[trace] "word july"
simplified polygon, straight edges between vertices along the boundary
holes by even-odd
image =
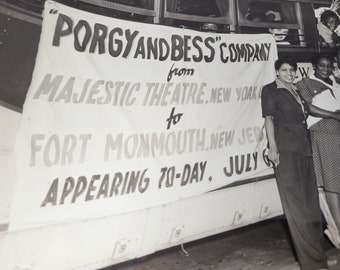
[[[223,170],[226,176],[229,177],[235,174],[239,175],[245,172],[248,172],[257,169],[258,155],[257,151],[253,153],[243,154],[241,155],[231,156],[229,160],[229,170],[227,165]]]

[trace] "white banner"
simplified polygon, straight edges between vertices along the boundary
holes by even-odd
[[[275,75],[273,65],[277,52],[274,40],[270,34],[248,35],[207,33],[162,26],[130,22],[97,15],[78,10],[46,0],[40,43],[32,80],[25,103],[16,146],[18,184],[11,214],[10,226],[11,230],[111,215],[150,207],[198,195],[243,180],[262,175],[269,168],[263,161],[261,149],[257,149],[263,123],[261,115],[260,92],[263,85],[272,81]]]

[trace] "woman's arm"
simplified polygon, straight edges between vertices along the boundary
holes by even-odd
[[[334,112],[325,110],[321,108],[315,106],[311,104],[307,104],[309,105],[310,113],[311,115],[316,117],[327,118],[334,119],[340,121],[340,111],[338,111]]]
[[[279,154],[276,143],[275,139],[274,130],[274,117],[272,116],[266,116],[265,119],[265,127],[268,139],[269,145],[269,150],[268,157],[274,164],[276,167],[279,163]]]

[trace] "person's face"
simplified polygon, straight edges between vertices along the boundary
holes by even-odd
[[[287,35],[289,30],[288,29],[272,28],[273,29],[269,29],[269,32],[273,34],[276,41],[281,41],[285,39]]]
[[[202,27],[202,30],[205,31],[210,31],[214,32],[212,31],[217,31],[217,25],[213,23],[204,23]]]
[[[334,30],[338,27],[339,23],[337,18],[334,17],[330,17],[326,19],[324,23],[327,27],[328,28],[332,31],[336,31]]]
[[[294,68],[294,67],[287,63],[283,63],[280,67],[276,72],[278,79],[286,83],[293,83],[293,82],[295,78],[296,72]]]
[[[332,62],[329,59],[325,58],[320,58],[319,60],[314,67],[315,71],[315,76],[321,79],[325,79],[329,77],[332,74],[333,68]]]

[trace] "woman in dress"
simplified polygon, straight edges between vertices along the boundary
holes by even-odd
[[[274,163],[274,171],[283,208],[288,224],[299,263],[302,270],[323,269],[328,269],[327,260],[322,247],[323,236],[320,207],[318,197],[318,193],[314,171],[311,148],[309,138],[306,121],[307,114],[311,113],[317,116],[330,117],[334,117],[340,120],[340,115],[332,113],[310,106],[299,96],[293,83],[296,74],[297,64],[292,58],[283,58],[275,61],[275,67],[277,79],[273,82],[264,86],[262,90],[261,100],[262,104],[262,113],[265,120],[265,125],[269,146],[268,158]]]
[[[328,220],[327,215],[323,209],[328,226],[327,235],[336,247],[340,249],[340,240],[339,236],[340,222],[340,122],[332,119],[323,119],[311,117],[308,121],[308,125],[310,130],[313,154],[313,159],[318,186],[323,189],[328,207],[335,224],[335,228],[331,225],[332,220]],[[301,94],[307,102],[324,109],[332,111],[340,110],[340,85],[336,83],[334,76],[332,75],[334,62],[333,57],[327,55],[319,54],[313,59],[314,74],[301,80],[296,85]]]

